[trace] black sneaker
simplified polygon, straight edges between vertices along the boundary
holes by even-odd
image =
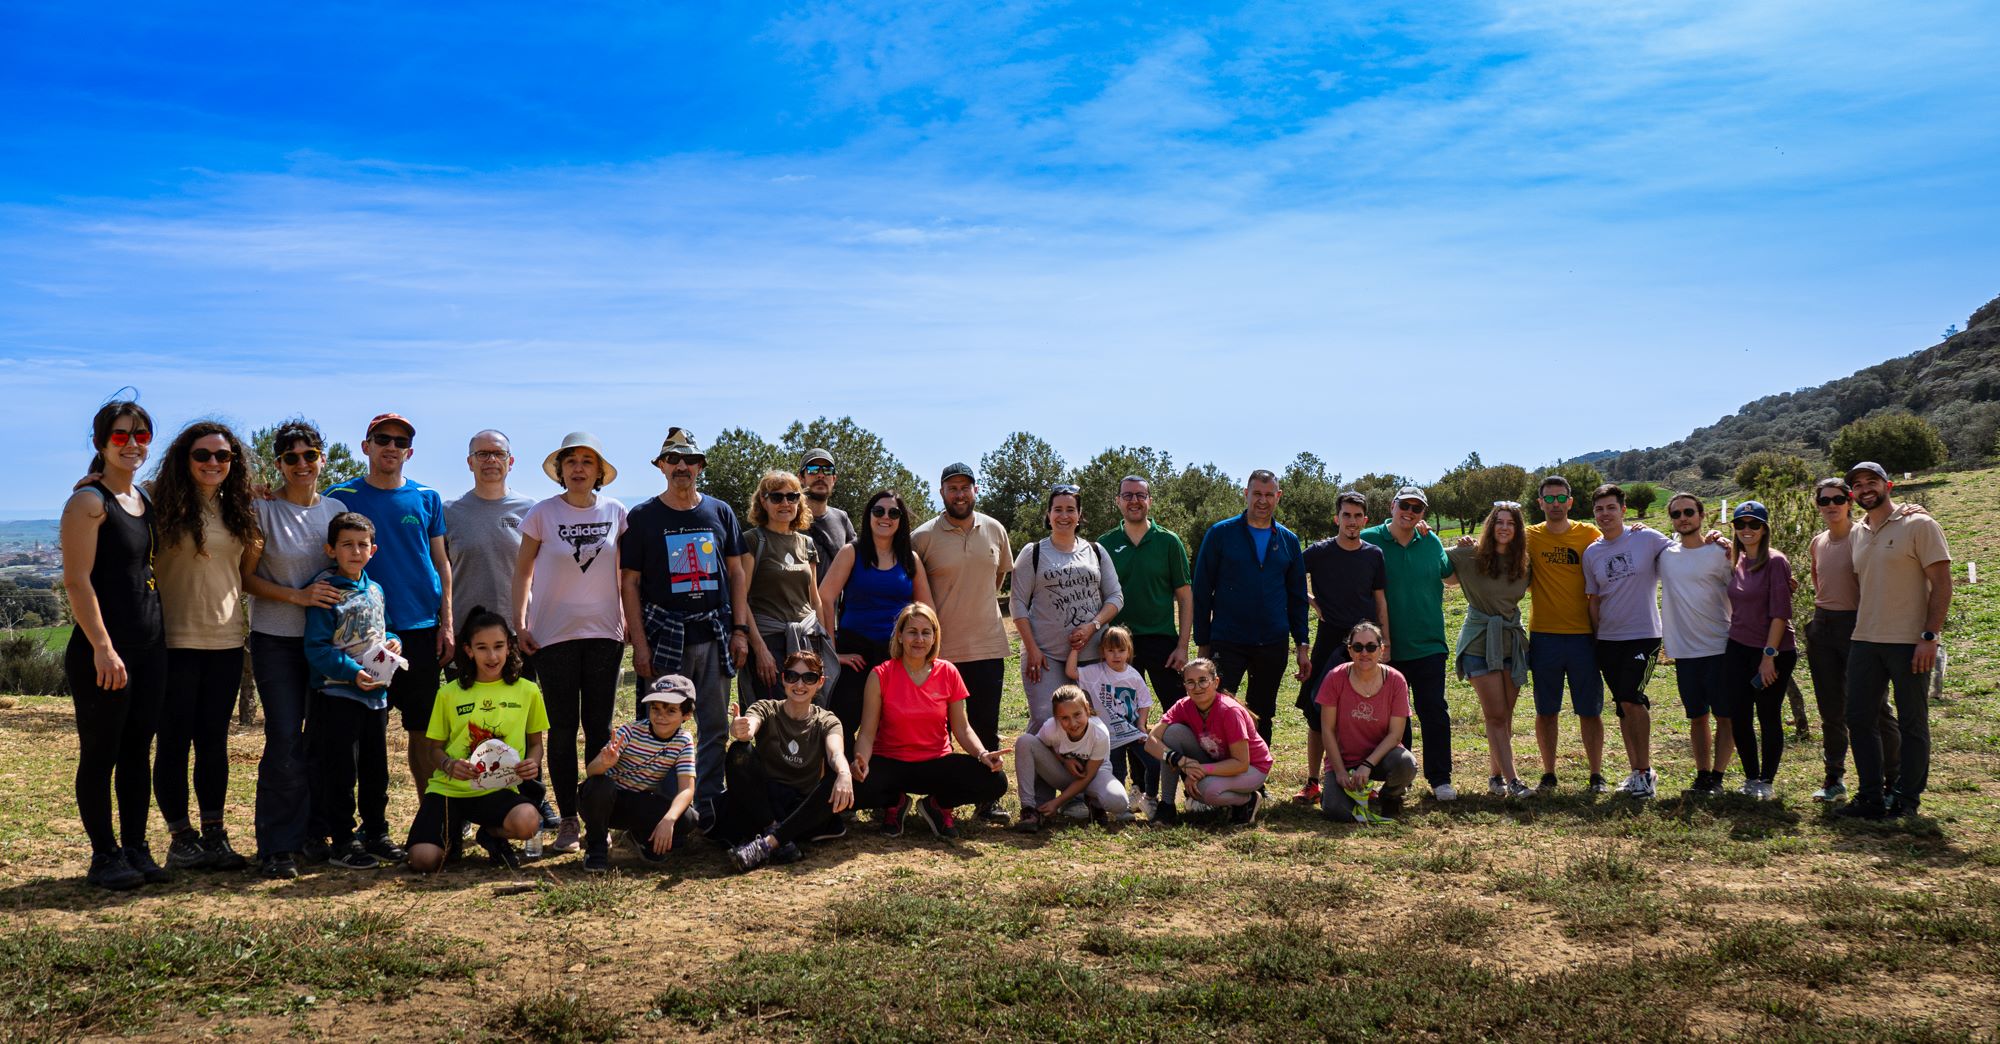
[[[808,834],[806,840],[814,842],[821,842],[841,839],[846,837],[848,832],[847,824],[844,818],[837,816],[832,816],[827,819],[812,832]]]
[[[622,835],[626,843],[645,861],[652,864],[666,863],[670,854],[658,854],[653,851],[649,836],[643,836],[633,831],[623,831]]]
[[[984,802],[975,807],[975,818],[991,824],[1004,827],[1010,823],[1010,817],[1003,809],[999,808],[997,802]]]
[[[328,865],[340,868],[358,870],[377,869],[381,865],[379,860],[365,849],[359,841],[351,839],[343,845],[334,847],[330,851]]]
[[[1600,773],[1591,773],[1587,788],[1590,792],[1600,794],[1609,792],[1611,788],[1604,776]]]
[[[167,867],[177,870],[188,869],[206,869],[211,866],[212,856],[202,845],[199,833],[191,828],[183,828],[173,834],[169,845],[166,863]]]
[[[561,826],[561,816],[546,797],[538,804],[538,810],[542,818],[541,829],[545,831],[558,831]]]
[[[172,873],[161,867],[154,859],[145,845],[127,846],[123,849],[128,865],[141,874],[147,883],[170,883],[173,879]]]
[[[462,862],[464,858],[464,846],[465,838],[462,833],[451,838],[446,848],[444,864],[448,866]]]
[[[1179,824],[1179,814],[1176,806],[1169,804],[1160,804],[1155,806],[1154,813],[1147,818],[1150,824],[1162,826],[1170,826]]]
[[[933,797],[927,795],[923,800],[915,805],[916,814],[929,826],[935,836],[945,839],[955,839],[960,836],[956,823],[955,810],[943,806]]]
[[[588,848],[583,861],[583,869],[587,872],[598,873],[607,872],[611,869],[611,865],[608,848],[608,844],[601,843]]]
[[[1541,776],[1537,789],[1545,793],[1554,791],[1559,788],[1559,780],[1554,772],[1544,772]]]
[[[733,869],[740,874],[763,865],[770,860],[774,847],[770,840],[762,835],[728,850],[728,859]]]
[[[1263,795],[1261,789],[1250,794],[1248,800],[1243,804],[1231,809],[1230,818],[1231,823],[1249,825],[1254,824],[1262,803]]]
[[[327,863],[331,855],[331,846],[323,839],[314,838],[307,840],[297,856],[297,860],[308,865],[317,865]]]
[[[510,840],[483,830],[478,834],[478,842],[488,854],[492,866],[518,871],[522,868],[522,860],[519,852]]]
[[[1830,813],[1834,817],[1848,819],[1856,819],[1872,821],[1880,821],[1888,818],[1889,811],[1879,800],[1862,797],[1858,797]]]
[[[231,847],[226,829],[218,825],[204,828],[200,837],[200,846],[209,856],[208,870],[240,872],[248,867],[248,860]]]
[[[260,859],[260,872],[265,878],[276,880],[289,880],[298,878],[299,872],[292,854],[283,852],[263,855]]]
[[[109,851],[95,854],[86,875],[87,882],[98,887],[115,891],[129,890],[145,884],[145,878],[141,872],[130,865],[124,849],[114,849]]]
[[[775,850],[770,854],[769,861],[771,865],[784,865],[802,861],[805,857],[803,850],[796,843],[788,842]]]
[[[406,850],[395,842],[386,832],[363,839],[363,848],[386,864],[394,864],[402,862],[406,857]]]
[[[881,811],[881,832],[887,837],[898,837],[902,835],[906,818],[912,804],[910,797],[906,794],[901,796],[892,804]]]

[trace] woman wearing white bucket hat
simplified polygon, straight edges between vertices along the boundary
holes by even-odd
[[[523,519],[513,590],[514,625],[523,652],[531,657],[549,715],[548,774],[562,819],[552,852],[572,852],[580,846],[577,731],[580,725],[585,739],[581,762],[593,759],[609,738],[626,631],[618,582],[617,542],[626,529],[626,506],[598,491],[618,474],[593,434],[573,431],[544,459],[542,471],[564,488],[562,493],[536,504]]]

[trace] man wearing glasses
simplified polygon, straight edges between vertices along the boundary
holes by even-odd
[[[829,450],[816,447],[807,451],[801,462],[801,476],[807,505],[812,513],[812,522],[808,534],[818,552],[815,581],[822,580],[834,557],[842,547],[854,541],[856,531],[847,512],[830,504],[829,499],[837,478],[836,464]],[[829,605],[826,610],[830,615],[837,610]]]
[[[1427,511],[1427,496],[1421,488],[1407,485],[1397,492],[1388,522],[1361,531],[1360,539],[1382,550],[1386,581],[1387,629],[1383,637],[1386,663],[1404,676],[1409,688],[1417,723],[1422,727],[1422,769],[1436,801],[1453,801],[1458,797],[1452,783],[1450,720],[1445,694],[1450,645],[1446,642],[1442,593],[1446,582],[1456,583],[1455,570],[1438,537],[1422,524]],[[1404,746],[1414,747],[1410,724],[1406,719]]]
[[[1275,473],[1260,469],[1251,473],[1245,491],[1245,511],[1211,526],[1201,541],[1192,578],[1193,636],[1201,655],[1217,662],[1219,689],[1237,696],[1257,718],[1257,731],[1268,744],[1275,714],[1277,690],[1287,663],[1288,638],[1295,649],[1296,677],[1302,681],[1310,671],[1308,601],[1301,543],[1294,533],[1274,520],[1281,492]],[[1247,674],[1247,693],[1241,686]]]
[[[974,509],[978,491],[974,470],[963,462],[950,464],[942,472],[939,491],[944,510],[912,531],[912,545],[923,564],[942,633],[939,655],[956,666],[968,692],[966,715],[974,732],[989,751],[999,749],[999,718],[1006,663],[1010,647],[998,600],[999,587],[1013,570],[1014,556],[1007,530],[998,520]],[[990,822],[1006,824],[1008,815],[991,802],[977,806],[976,817]]]
[[[1105,533],[1097,541],[1109,555],[1126,599],[1112,625],[1123,625],[1133,633],[1133,666],[1144,673],[1156,697],[1169,703],[1181,693],[1180,669],[1185,665],[1193,628],[1193,601],[1188,554],[1181,538],[1170,530],[1154,525],[1150,520],[1151,497],[1149,480],[1132,474],[1121,481],[1117,501],[1124,523]]]
[[[1734,746],[1726,717],[1724,658],[1732,612],[1728,592],[1733,569],[1727,547],[1709,540],[1703,532],[1704,505],[1698,496],[1677,492],[1666,505],[1675,538],[1658,558],[1664,652],[1674,660],[1678,693],[1687,715],[1696,776],[1688,794],[1715,797],[1723,792],[1722,781]],[[1710,715],[1717,715],[1716,729],[1711,743]]]
[[[475,480],[471,490],[445,505],[446,542],[454,586],[455,632],[461,633],[473,608],[482,606],[512,620],[512,580],[521,540],[520,525],[535,501],[508,488],[508,481],[514,461],[509,438],[503,433],[489,428],[471,437],[466,463]]]
[[[1553,473],[1542,480],[1538,493],[1547,521],[1527,526],[1527,543],[1531,564],[1529,600],[1530,663],[1536,714],[1536,738],[1544,770],[1539,788],[1552,791],[1558,784],[1555,772],[1558,737],[1557,722],[1566,683],[1590,769],[1589,788],[1600,793],[1609,788],[1601,773],[1604,736],[1602,723],[1603,687],[1597,668],[1595,646],[1582,564],[1583,551],[1601,536],[1594,524],[1570,520],[1574,497],[1568,479]]]
[[[723,790],[728,721],[728,682],[748,652],[749,619],[733,619],[731,592],[743,588],[753,564],[732,507],[722,501],[699,493],[696,487],[706,459],[688,430],[671,427],[654,461],[668,481],[665,491],[632,508],[619,548],[620,584],[641,696],[657,676],[680,675],[694,682],[697,735],[695,810],[705,824],[712,823]]]

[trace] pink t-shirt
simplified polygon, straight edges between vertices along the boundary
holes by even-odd
[[[1391,719],[1410,716],[1409,689],[1405,677],[1394,668],[1382,666],[1383,684],[1373,697],[1364,697],[1351,684],[1349,674],[1350,664],[1341,664],[1334,668],[1324,680],[1316,696],[1316,703],[1332,709],[1335,716],[1335,736],[1345,768],[1350,770],[1360,765],[1389,732]]]
[[[881,694],[881,710],[873,753],[899,761],[927,761],[951,754],[948,719],[949,703],[967,699],[970,695],[955,666],[942,658],[934,662],[922,686],[916,684],[899,659],[892,659],[874,668]]]
[[[576,508],[558,496],[536,503],[521,520],[521,533],[538,541],[526,624],[537,643],[544,646],[584,638],[625,639],[624,618],[619,586],[618,540],[626,528],[626,509],[619,501],[600,494],[592,508]]]
[[[1205,717],[1196,706],[1192,697],[1184,697],[1176,702],[1161,719],[1165,725],[1181,724],[1193,731],[1209,756],[1218,760],[1228,758],[1230,748],[1235,742],[1248,740],[1249,748],[1249,763],[1253,767],[1268,774],[1273,762],[1269,748],[1255,728],[1255,721],[1249,711],[1228,694],[1220,692]]]

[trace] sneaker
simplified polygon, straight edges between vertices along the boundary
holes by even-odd
[[[1011,822],[1010,816],[994,802],[986,802],[975,806],[975,818],[993,825],[1004,827]]]
[[[545,831],[552,831],[560,829],[561,816],[545,796],[538,804],[538,810],[541,816],[541,829]]]
[[[1646,775],[1644,771],[1635,770],[1629,774],[1616,789],[1615,793],[1625,795],[1636,795],[1646,788]]]
[[[208,868],[212,870],[238,872],[248,868],[249,861],[231,847],[226,829],[219,825],[205,826],[201,832],[199,843],[209,857]]]
[[[201,846],[199,834],[190,827],[175,832],[170,841],[166,864],[169,869],[207,869],[211,864],[211,854]]]
[[[580,820],[576,817],[563,817],[557,835],[549,847],[549,851],[561,854],[577,851],[581,846],[581,831]]]
[[[260,857],[259,869],[262,876],[268,879],[279,880],[289,880],[298,878],[299,871],[291,853],[272,853]]]
[[[1153,810],[1148,813],[1148,823],[1159,826],[1172,826],[1179,824],[1179,813],[1175,806],[1171,805],[1158,804]]]
[[[477,838],[478,842],[488,854],[491,865],[517,871],[522,868],[522,859],[519,851],[509,839],[482,829]]]
[[[298,855],[298,860],[309,865],[318,865],[326,863],[329,859],[331,854],[331,848],[325,840],[316,838],[307,840]]]
[[[1551,772],[1544,772],[1541,777],[1538,785],[1538,789],[1543,792],[1552,792],[1559,788],[1559,782],[1557,776]]]
[[[1879,821],[1888,818],[1889,811],[1880,801],[1872,801],[1860,796],[1835,809],[1830,815],[1840,818]]]
[[[642,836],[633,831],[623,831],[622,835],[625,841],[640,857],[643,861],[653,864],[660,864],[668,861],[669,855],[655,853],[652,848],[649,837]]]
[[[806,840],[813,842],[821,842],[841,839],[847,836],[848,830],[846,820],[838,815],[827,818],[819,827],[807,835]]]
[[[1213,807],[1205,802],[1190,798],[1187,801],[1184,810],[1187,814],[1198,814],[1212,811]]]
[[[447,846],[443,864],[448,866],[462,862],[464,858],[464,843],[466,839],[462,833],[452,838]]]
[[[363,838],[362,846],[384,864],[394,864],[402,862],[406,856],[406,851],[386,833]]]
[[[1156,799],[1147,795],[1139,795],[1138,804],[1139,809],[1149,821],[1154,819],[1159,806]]]
[[[1448,782],[1433,786],[1433,798],[1439,802],[1448,802],[1455,801],[1458,795],[1454,787]]]
[[[1038,833],[1044,826],[1044,817],[1034,806],[1022,810],[1014,826],[1017,832],[1028,834]]]
[[[1536,796],[1536,791],[1519,780],[1515,779],[1507,782],[1505,797],[1509,800],[1525,800]]]
[[[349,840],[345,845],[335,846],[330,849],[328,865],[346,869],[362,870],[375,869],[381,865],[377,857],[368,852],[358,840]]]
[[[153,859],[147,847],[143,845],[125,846],[123,851],[129,866],[140,873],[147,883],[170,883],[174,877]]]
[[[775,847],[771,838],[760,836],[728,850],[728,859],[733,869],[739,873],[746,872],[762,865],[768,861]]]
[[[609,872],[611,865],[608,848],[608,844],[601,843],[590,848],[585,855],[583,862],[583,868],[586,872],[597,873]]]
[[[145,884],[145,878],[141,872],[130,865],[124,849],[114,849],[94,855],[86,875],[88,883],[107,890],[118,891],[133,889]]]
[[[805,857],[804,851],[795,843],[787,842],[776,849],[771,853],[769,863],[774,866],[785,865],[802,861]]]
[[[1390,799],[1382,799],[1378,798],[1371,803],[1364,803],[1364,811],[1369,818],[1363,821],[1372,825],[1391,823],[1403,813],[1404,803],[1402,798]]]
[[[1610,786],[1601,773],[1592,773],[1589,778],[1587,789],[1593,793],[1601,794],[1606,793],[1610,790]]]
[[[1499,775],[1491,775],[1488,781],[1488,796],[1505,797],[1508,791],[1507,783],[1504,777]]]
[[[1757,785],[1758,791],[1758,796],[1760,800],[1776,800],[1775,790],[1773,781],[1769,780],[1760,780]]]
[[[1060,813],[1071,819],[1081,821],[1091,819],[1091,812],[1083,798],[1079,797],[1067,803]]]
[[[912,804],[911,798],[906,793],[889,806],[881,810],[880,820],[882,833],[889,837],[898,837],[902,835],[906,819]]]
[[[1887,803],[1885,810],[1886,818],[1895,819],[1916,818],[1920,815],[1918,800],[1899,796]]]
[[[1137,817],[1135,813],[1129,808],[1111,817],[1111,821],[1119,825],[1134,823]]]
[[[1246,825],[1254,825],[1264,799],[1262,788],[1250,794],[1248,799],[1244,804],[1232,808],[1230,818],[1232,823]]]
[[[1817,802],[1832,803],[1844,800],[1848,793],[1843,780],[1836,778],[1825,780],[1825,784],[1811,795],[1812,799]]]
[[[1649,770],[1644,772],[1635,772],[1632,779],[1628,779],[1629,788],[1625,792],[1631,797],[1637,800],[1650,800],[1654,798],[1656,793],[1656,774]]]
[[[916,813],[931,829],[935,836],[946,839],[954,839],[959,836],[954,810],[941,805],[934,797],[927,796],[915,805]],[[1088,809],[1084,808],[1085,819],[1089,814]]]
[[[1309,806],[1317,805],[1321,798],[1322,790],[1320,781],[1316,779],[1308,779],[1297,794],[1291,799],[1294,803]]]
[[[1740,795],[1755,800],[1761,798],[1758,781],[1746,779],[1735,792]]]

